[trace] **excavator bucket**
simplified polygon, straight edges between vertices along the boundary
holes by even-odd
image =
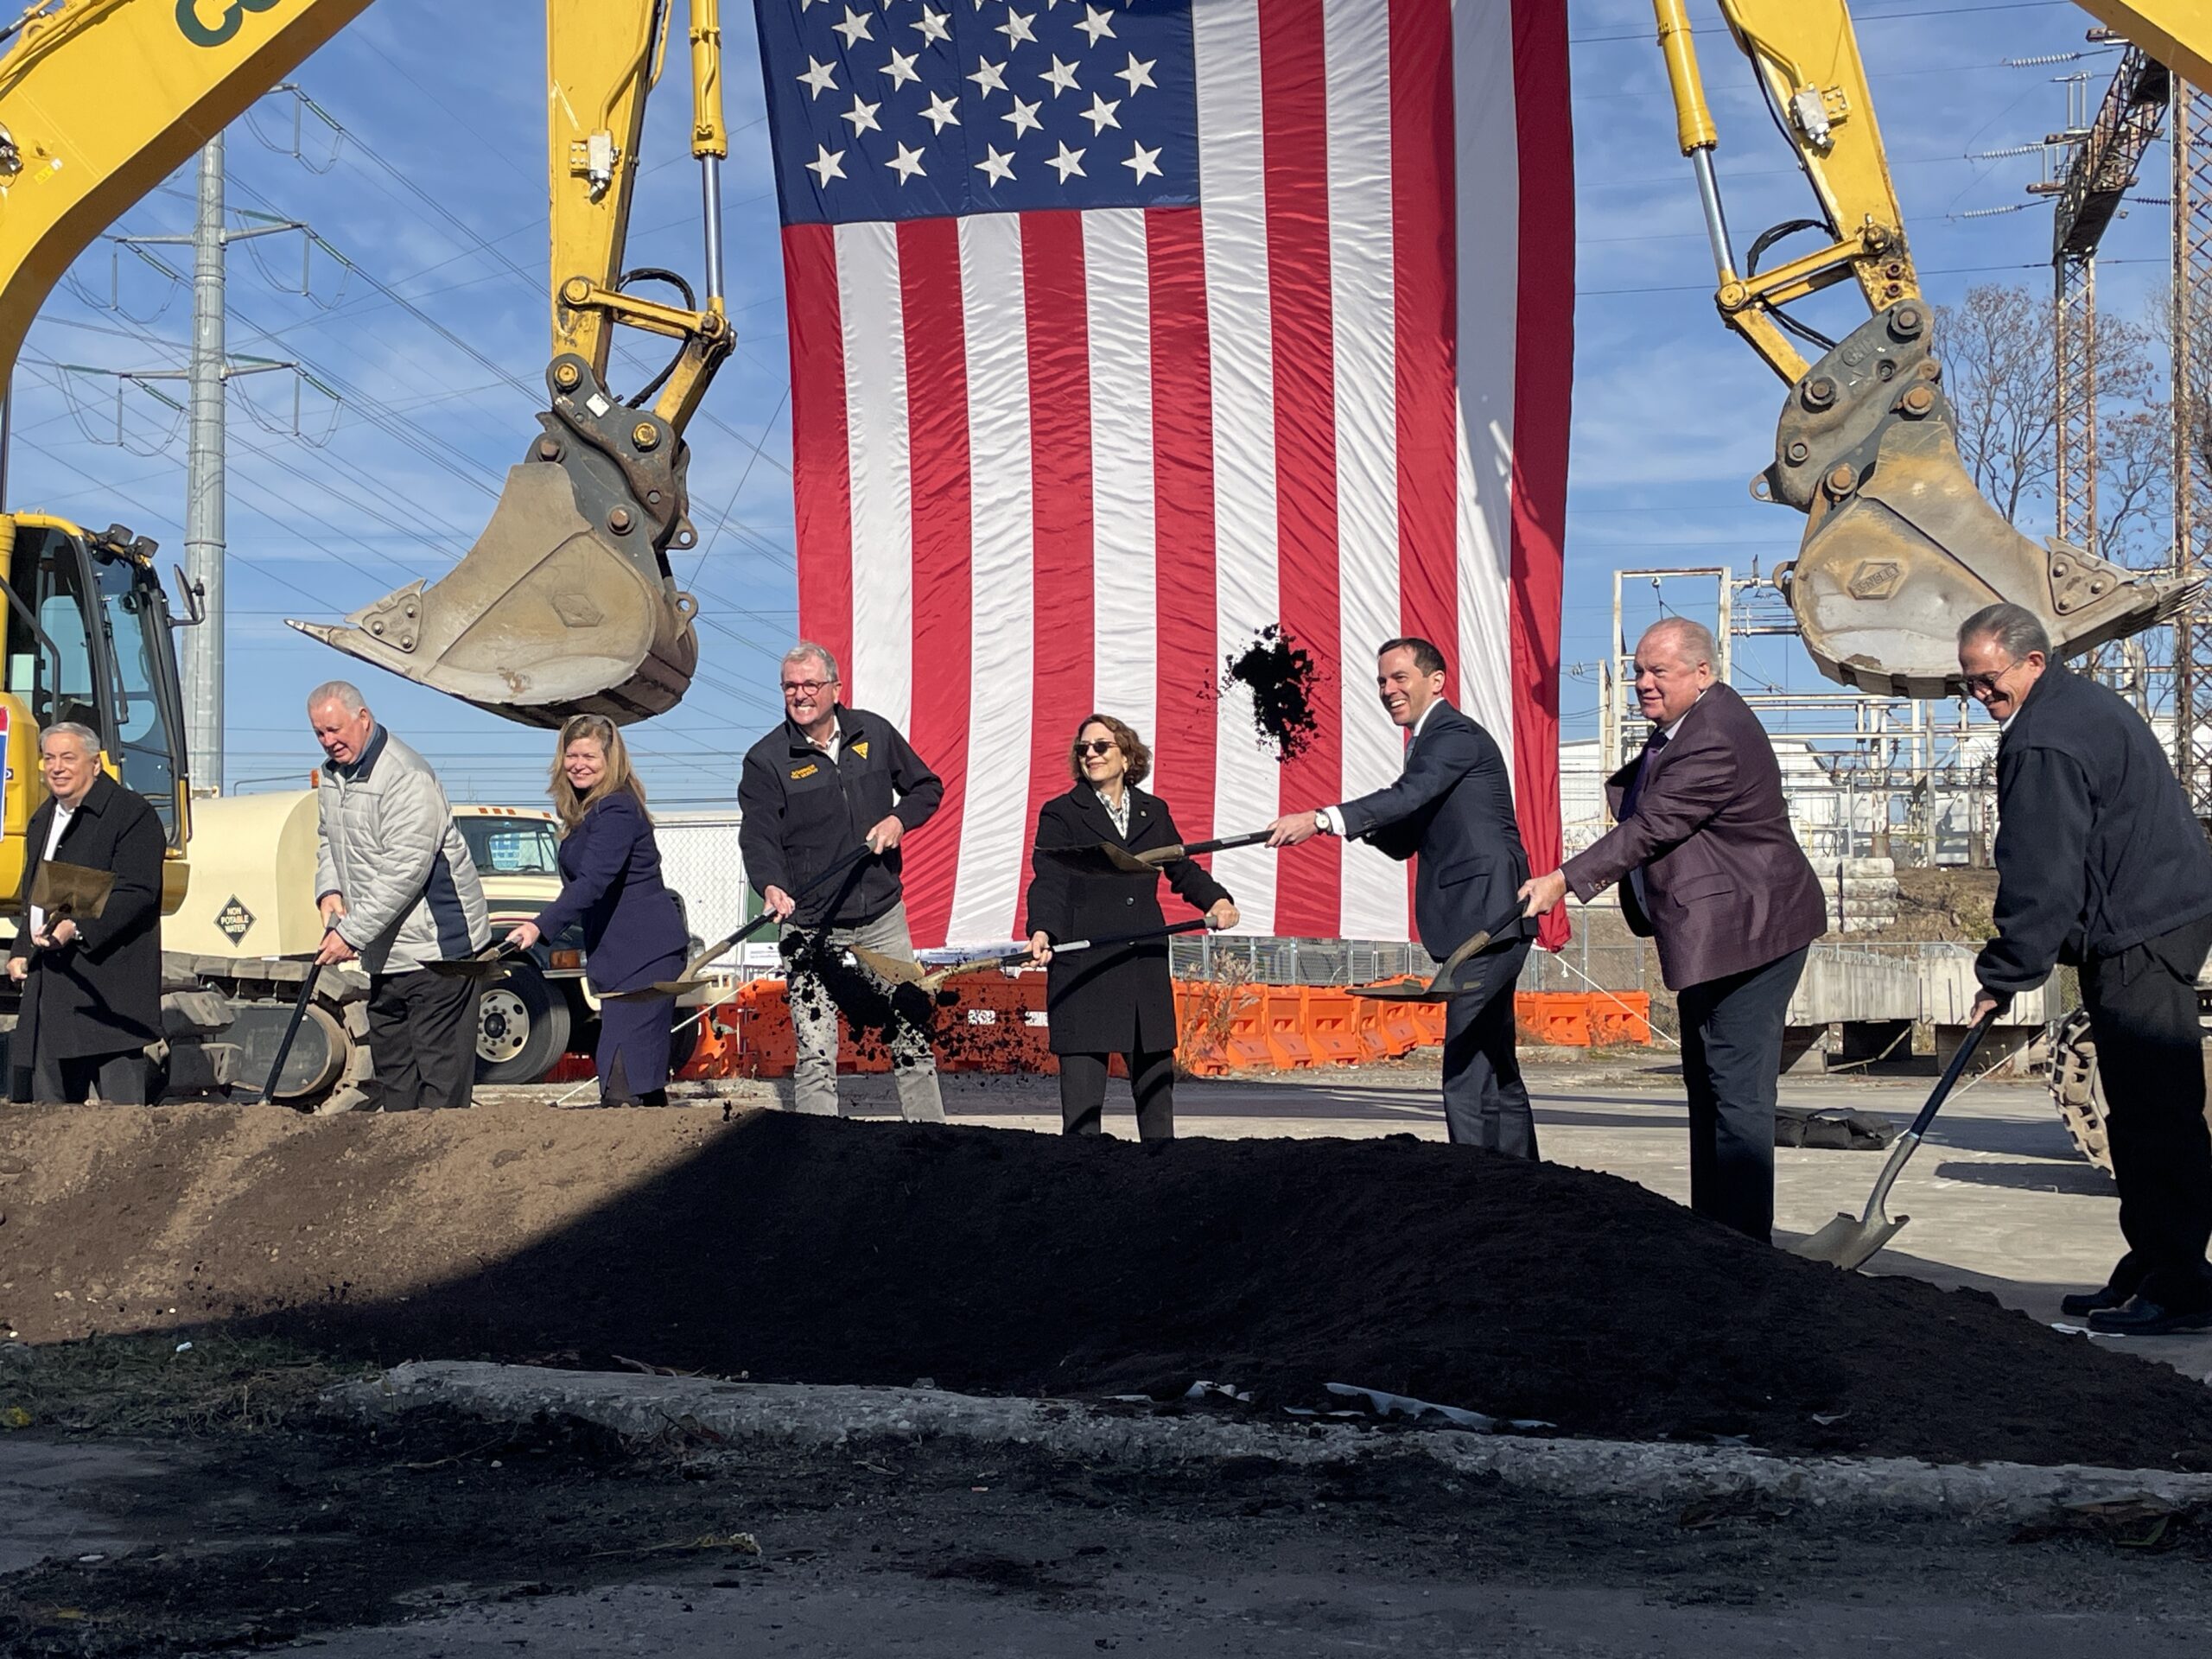
[[[1961,693],[1956,630],[1974,611],[2003,600],[2037,613],[2062,659],[2163,622],[2188,603],[2194,588],[2185,581],[2118,566],[2057,538],[2038,545],[2013,527],[1978,493],[1960,456],[1952,411],[1941,387],[1942,365],[1930,349],[1925,304],[1908,299],[1876,315],[1827,353],[1792,390],[1778,424],[1776,462],[1751,483],[1754,496],[1794,505],[1809,516],[1799,556],[1777,573],[1810,653],[1826,676],[1870,692],[1929,699]]]
[[[460,563],[433,584],[414,582],[333,625],[293,620],[291,626],[359,658],[513,721],[548,728],[585,712],[626,723],[663,713],[683,699],[696,668],[695,601],[669,575],[664,551],[696,540],[685,511],[685,447],[664,421],[608,400],[578,359],[563,357],[550,372],[556,395],[530,459],[513,467],[487,527]],[[563,365],[575,377],[562,390]]]

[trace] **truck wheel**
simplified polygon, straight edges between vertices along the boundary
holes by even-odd
[[[567,1051],[571,1016],[565,998],[546,981],[532,962],[516,962],[505,976],[493,982],[480,996],[476,1078],[480,1084],[530,1084],[540,1081],[554,1069]]]

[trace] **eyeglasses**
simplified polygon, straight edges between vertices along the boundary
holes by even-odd
[[[1094,756],[1103,756],[1115,751],[1119,747],[1116,740],[1080,740],[1077,746],[1079,753]]]
[[[2018,664],[2007,664],[2004,667],[1989,672],[1961,676],[1963,690],[1969,695],[1986,697],[1995,695],[1999,690],[2002,677],[2010,672]]]
[[[782,683],[782,690],[787,696],[817,696],[837,682],[831,681],[809,680],[798,682],[787,681]]]

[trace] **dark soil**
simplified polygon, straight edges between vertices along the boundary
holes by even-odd
[[[1250,642],[1228,657],[1219,688],[1224,692],[1240,683],[1252,693],[1255,730],[1263,747],[1272,749],[1278,759],[1288,760],[1302,753],[1318,734],[1319,723],[1313,702],[1321,671],[1313,654],[1303,648],[1278,624],[1258,630]]]
[[[1734,1437],[1777,1450],[2212,1469],[2212,1391],[2164,1367],[2055,1332],[1977,1293],[1843,1274],[1744,1240],[1624,1179],[1411,1139],[1071,1142],[1017,1130],[887,1124],[760,1112],[554,1113],[519,1107],[390,1119],[181,1109],[130,1115],[36,1109],[0,1120],[15,1147],[48,1147],[10,1187],[0,1267],[0,1312],[27,1341],[224,1322],[375,1360],[474,1356],[612,1366],[616,1357],[760,1380],[906,1384],[925,1376],[951,1389],[1061,1395],[1179,1395],[1201,1377],[1251,1390],[1260,1406],[1334,1404],[1323,1385],[1339,1381],[1556,1426],[1568,1434],[1639,1439]]]

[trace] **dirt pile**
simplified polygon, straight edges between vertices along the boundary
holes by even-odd
[[[2050,1332],[1978,1294],[1848,1275],[1749,1243],[1622,1179],[1411,1141],[1181,1141],[1155,1153],[1125,1141],[1075,1143],[1021,1132],[690,1111],[554,1114],[518,1103],[461,1115],[286,1122],[280,1112],[15,1110],[0,1118],[0,1311],[27,1340],[221,1319],[255,1319],[376,1358],[478,1356],[611,1364],[614,1356],[765,1380],[938,1384],[982,1392],[1178,1395],[1197,1378],[1233,1382],[1266,1404],[1330,1404],[1322,1385],[1338,1380],[1556,1425],[1566,1433],[1635,1438],[1737,1436],[1774,1449],[2212,1468],[2212,1392],[2164,1368]]]

